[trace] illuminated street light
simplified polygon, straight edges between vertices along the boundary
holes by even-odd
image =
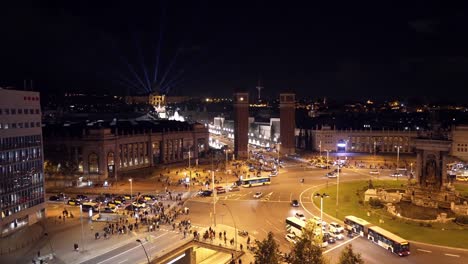
[[[323,198],[328,198],[329,196],[328,194],[324,193],[321,194],[317,193],[313,196],[316,197],[320,197],[321,201],[320,212],[321,213],[320,218],[322,222],[323,220]]]
[[[130,182],[130,200],[132,201],[133,200],[133,196],[132,183],[133,181],[131,177],[128,181]]]
[[[136,242],[139,242],[143,248],[146,256],[147,258],[148,264],[150,264],[150,259],[144,246],[141,240],[139,239],[137,239]]]

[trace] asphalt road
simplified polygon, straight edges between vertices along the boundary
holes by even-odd
[[[336,179],[329,179],[324,176],[327,170],[301,166],[302,164],[295,161],[286,162],[286,168],[280,170],[280,176],[272,178],[272,185],[247,188],[241,188],[242,191],[218,195],[216,205],[216,222],[232,226],[236,225],[238,229],[245,229],[258,240],[264,239],[271,230],[280,246],[281,251],[289,252],[290,246],[289,242],[285,240],[285,218],[294,215],[296,211],[300,210],[308,217],[315,215],[320,216],[320,211],[311,202],[314,187],[328,183],[333,185]],[[407,257],[399,257],[363,238],[356,238],[352,239],[345,237],[344,241],[338,241],[324,249],[325,256],[330,259],[332,263],[336,263],[343,248],[347,243],[352,243],[356,252],[360,252],[367,263],[443,263],[447,264],[464,263],[468,260],[468,251],[459,250],[417,243],[411,243],[411,255]],[[187,205],[191,208],[191,216],[192,222],[202,225],[213,226],[213,197],[197,197],[190,200]],[[341,182],[358,179],[367,179],[371,177],[368,169],[344,169],[339,178]],[[302,203],[299,209],[290,205],[291,199],[298,199]],[[263,192],[263,197],[259,199],[253,198],[253,194],[258,191]],[[378,177],[390,179],[389,174],[385,171]],[[227,205],[233,213],[232,217],[223,204]],[[334,220],[324,215],[324,220],[330,222]],[[305,182],[299,183],[303,177]]]

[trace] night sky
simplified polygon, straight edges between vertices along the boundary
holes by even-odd
[[[1,3],[0,28],[0,86],[15,86],[23,89],[23,79],[33,79],[35,89],[44,92],[87,92],[125,94],[145,93],[149,89],[159,87],[171,95],[231,96],[233,89],[246,89],[253,93],[259,79],[265,88],[261,93],[273,97],[281,90],[293,90],[300,96],[326,96],[339,99],[361,99],[388,96],[409,97],[422,95],[426,98],[453,99],[460,102],[468,102],[466,94],[468,81],[468,41],[467,4],[456,4],[451,1],[403,1],[401,5],[378,1],[359,4],[355,1],[308,1],[301,4],[290,1],[37,1],[7,6]]]

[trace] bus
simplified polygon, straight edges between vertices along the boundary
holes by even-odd
[[[286,231],[289,233],[293,234],[297,237],[301,237],[302,235],[302,229],[306,226],[306,222],[296,217],[290,217],[286,218]],[[322,238],[322,242],[321,247],[326,247],[328,246],[328,242],[326,238],[321,231],[321,227],[317,228],[316,228],[314,232],[315,236],[321,236]]]
[[[270,184],[270,177],[255,177],[253,178],[243,179],[241,185],[244,187],[248,187],[265,185]]]
[[[409,242],[402,238],[378,226],[370,226],[368,229],[368,233],[367,238],[376,244],[386,249],[391,252],[400,256],[405,256],[410,255]]]
[[[302,228],[305,226],[306,222],[296,217],[289,217],[287,218],[286,219],[286,229],[288,233],[291,233],[298,237],[302,236]]]
[[[372,224],[360,218],[350,215],[345,217],[344,222],[345,229],[349,231],[350,232],[356,233],[363,237],[367,236],[368,230],[368,228],[373,225]]]

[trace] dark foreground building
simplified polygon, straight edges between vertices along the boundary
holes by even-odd
[[[9,90],[0,88],[0,205],[1,209],[0,226],[1,237],[9,235],[23,227],[33,224],[45,218],[45,196],[43,170],[42,139],[40,102],[39,92]]]

